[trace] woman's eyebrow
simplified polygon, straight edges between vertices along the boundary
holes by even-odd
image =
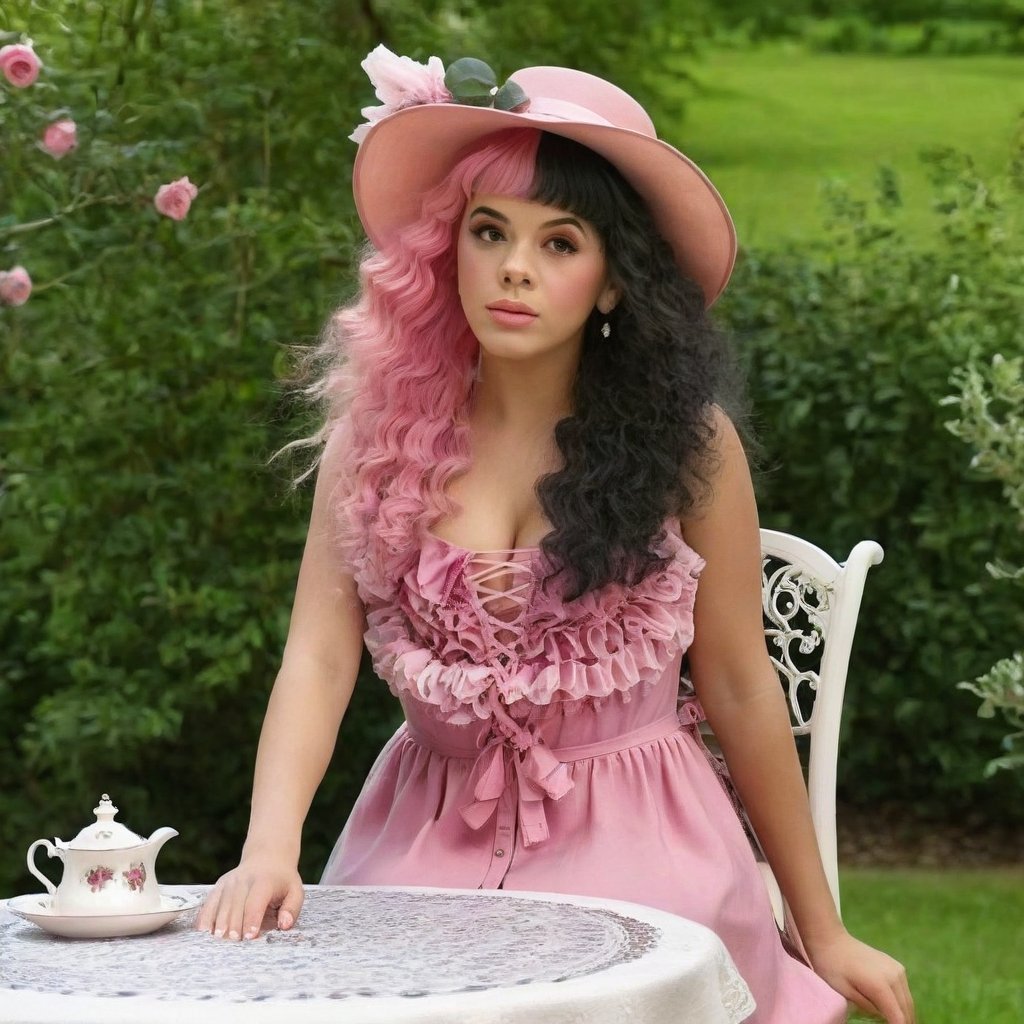
[[[585,235],[588,233],[580,221],[573,217],[569,216],[545,222],[541,227],[546,228],[563,225],[573,225]]]
[[[561,218],[558,218],[548,221],[541,225],[542,228],[547,228],[563,225],[573,225],[585,235],[588,233],[579,220],[570,216]],[[491,207],[481,206],[474,209],[470,215],[471,217],[481,214],[492,218],[504,223],[510,223],[509,218]]]
[[[504,223],[509,223],[509,219],[498,211],[488,207],[480,206],[473,210],[470,216],[475,216],[478,214],[489,216]]]

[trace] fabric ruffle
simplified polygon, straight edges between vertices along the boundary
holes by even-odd
[[[406,694],[437,709],[438,717],[453,725],[491,718],[490,692],[495,691],[514,716],[517,704],[546,705],[559,702],[600,704],[613,693],[628,701],[637,685],[655,682],[671,659],[693,640],[693,603],[704,560],[685,543],[677,529],[667,525],[658,553],[669,558],[664,566],[632,588],[614,583],[567,602],[552,588],[541,588],[542,551],[528,549],[535,582],[518,617],[507,622],[487,612],[467,575],[478,555],[428,534],[413,567],[390,582],[367,557],[357,569],[356,581],[367,608],[366,642],[375,670],[397,697]]]

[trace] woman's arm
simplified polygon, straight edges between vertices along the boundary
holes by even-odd
[[[729,770],[815,968],[841,993],[871,1012],[883,1012],[892,1023],[913,1021],[913,1010],[902,967],[886,955],[853,940],[845,930],[835,908],[824,873],[810,815],[805,785],[792,735],[788,707],[765,645],[761,601],[761,557],[756,504],[747,461],[735,428],[724,414],[718,413],[718,461],[713,482],[713,496],[699,514],[682,522],[685,539],[707,562],[699,583],[694,611],[695,639],[688,653],[692,683],[727,762]]]
[[[291,927],[302,906],[302,886],[297,870],[302,826],[313,797],[332,756],[339,726],[351,698],[361,658],[365,615],[351,576],[342,571],[331,546],[330,496],[340,480],[342,457],[337,430],[323,452],[282,663],[272,690],[258,746],[249,827],[239,866],[219,880],[198,917],[196,928],[235,938],[255,936],[268,906],[278,908],[278,927]]]

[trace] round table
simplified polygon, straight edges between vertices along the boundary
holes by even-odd
[[[246,942],[220,940],[194,930],[195,910],[152,935],[121,939],[77,940],[54,937],[0,908],[0,1021],[55,1024],[201,1024],[226,1021],[370,1024],[622,1024],[738,1024],[754,1011],[754,1001],[719,938],[707,928],[669,913],[627,902],[544,893],[404,887],[308,886],[301,918],[290,932],[268,931]],[[171,891],[203,892],[208,886],[167,887]]]

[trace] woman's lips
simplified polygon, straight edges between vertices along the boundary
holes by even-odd
[[[511,327],[524,327],[530,325],[537,318],[536,314],[520,312],[515,312],[499,308],[488,307],[488,311],[493,320],[502,326]]]

